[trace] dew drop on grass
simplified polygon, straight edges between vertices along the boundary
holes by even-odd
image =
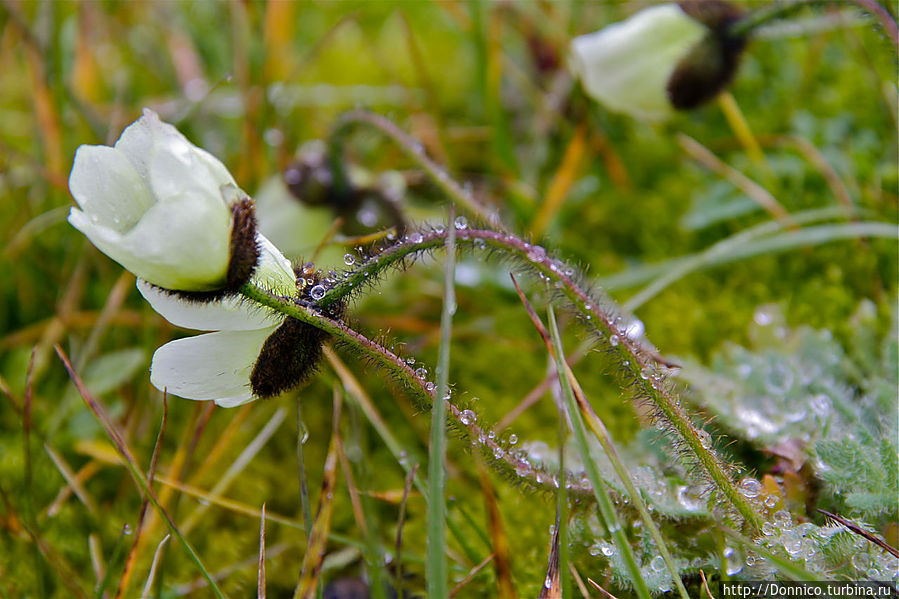
[[[475,413],[471,410],[465,410],[461,412],[460,419],[463,425],[471,425],[477,421],[477,417]]]
[[[764,522],[762,526],[762,531],[765,536],[775,536],[778,532],[778,528],[771,522]]]
[[[699,430],[698,433],[700,440],[701,446],[705,449],[710,449],[712,444],[712,440],[711,436],[707,431],[703,430]]]
[[[435,383],[429,381],[425,383],[425,387],[426,391],[431,392],[435,391]]]
[[[355,257],[352,253],[348,253],[344,255],[344,263],[348,266],[352,266],[355,262]]]
[[[454,221],[454,225],[457,230],[462,230],[467,229],[468,225],[467,217],[462,216],[457,216]]]
[[[423,241],[423,237],[420,233],[416,232],[414,233],[413,233],[409,236],[409,240],[413,243],[417,244],[422,242]]]
[[[759,496],[762,490],[762,484],[757,480],[750,477],[745,477],[740,483],[740,490],[743,495],[749,499],[753,499]]]
[[[764,505],[769,508],[772,508],[776,506],[779,500],[777,496],[773,495],[768,495],[764,501]]]
[[[830,412],[832,405],[831,399],[825,394],[818,394],[813,397],[811,401],[811,407],[816,414],[822,418],[826,417]]]
[[[609,340],[610,344],[614,347],[618,346],[620,342],[619,336],[615,334],[611,335]]]
[[[312,299],[317,301],[323,298],[326,292],[325,287],[319,284],[314,286],[310,291],[310,296]]]
[[[420,367],[414,371],[417,378],[421,379],[425,379],[426,378],[428,373],[427,369]]]
[[[505,451],[500,447],[498,446],[493,449],[493,454],[496,459],[500,459],[505,455]]]
[[[600,551],[603,555],[607,557],[611,557],[615,555],[616,551],[613,545],[604,541],[600,541]]]
[[[511,445],[515,445],[518,441],[518,439],[517,435],[513,434],[511,434],[508,439],[508,443]]]
[[[650,569],[656,572],[659,572],[665,569],[665,562],[662,556],[655,556],[650,563]]]
[[[544,259],[546,254],[544,248],[538,245],[536,245],[529,248],[527,252],[527,258],[533,262],[538,262]]]

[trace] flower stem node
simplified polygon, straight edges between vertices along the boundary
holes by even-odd
[[[156,113],[146,108],[141,117],[125,129],[113,147],[84,145],[78,148],[69,180],[69,188],[79,207],[70,211],[69,222],[87,236],[97,248],[145,281],[162,288],[176,292],[199,293],[193,299],[206,301],[236,290],[251,277],[261,254],[256,241],[256,224],[252,200],[241,191],[224,165],[209,153],[193,145],[171,125],[161,121]]]
[[[730,26],[742,17],[741,9],[721,0],[685,0],[677,4],[670,3],[653,6],[640,11],[624,21],[610,25],[596,32],[575,38],[571,45],[574,69],[588,94],[611,110],[651,121],[661,121],[671,116],[675,110],[692,110],[717,95],[733,79],[746,38],[729,35]]]

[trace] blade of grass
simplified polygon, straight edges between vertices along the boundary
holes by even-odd
[[[319,582],[323,559],[330,530],[339,459],[337,453],[337,441],[342,403],[340,394],[336,394],[334,400],[332,434],[325,460],[323,472],[323,481],[317,510],[310,535],[307,539],[307,545],[297,586],[293,595],[294,599],[311,599],[320,587]]]
[[[446,240],[445,285],[441,323],[441,333],[436,374],[436,394],[432,409],[431,430],[429,450],[427,533],[426,572],[428,595],[431,599],[448,599],[448,586],[446,552],[446,499],[445,494],[446,478],[446,404],[444,399],[448,393],[448,381],[450,358],[450,344],[452,328],[452,318],[456,308],[454,288],[455,272],[455,238],[454,209],[449,210],[448,234]]]
[[[145,498],[141,504],[133,542],[126,560],[123,572],[120,578],[116,595],[116,599],[123,597],[136,562],[145,520],[149,504]],[[148,483],[152,486],[155,480],[158,461],[167,424],[168,407],[167,394],[163,392],[163,410],[162,419],[155,443],[148,473]]]
[[[553,351],[552,352],[558,370],[569,419],[571,423],[577,445],[582,457],[587,475],[590,480],[597,499],[601,521],[612,537],[631,576],[631,580],[638,598],[648,599],[650,594],[623,528],[619,520],[604,481],[600,477],[596,465],[591,456],[582,419],[578,409],[575,397],[567,376],[560,376],[566,369],[561,342],[552,306],[547,307]]]
[[[259,553],[257,573],[257,599],[266,599],[266,584],[265,561],[265,503],[263,503],[261,510],[259,540]]]
[[[548,351],[555,361],[568,415],[572,430],[597,502],[599,520],[612,537],[631,576],[631,581],[639,598],[648,599],[650,594],[624,531],[619,521],[605,483],[600,477],[595,463],[591,457],[584,427],[568,377],[560,375],[567,371],[551,305],[548,308],[549,320],[553,333],[551,337],[513,276],[512,279],[518,294],[535,328],[544,342]]]
[[[221,591],[203,564],[199,556],[180,531],[166,511],[162,507],[128,447],[106,415],[102,407],[89,393],[80,377],[72,366],[66,354],[59,345],[54,345],[54,349],[68,372],[78,391],[90,410],[109,436],[123,460],[132,477],[144,495],[165,520],[171,532],[179,541],[194,564],[208,583],[216,597],[220,599],[225,599],[225,595]]]
[[[411,470],[406,476],[402,499],[400,505],[398,517],[395,550],[396,573],[395,584],[396,596],[400,598],[404,597],[403,588],[403,581],[402,542],[402,534],[405,518],[407,500],[414,480],[419,467],[418,462],[412,466]]]
[[[150,591],[151,591],[155,577],[156,570],[162,554],[163,547],[172,536],[168,533],[160,542],[157,546],[143,591],[141,595],[141,599],[148,599]]]
[[[488,527],[494,558],[494,565],[498,592],[497,596],[501,599],[514,599],[516,595],[511,576],[511,568],[510,549],[507,535],[504,528],[498,503],[493,487],[483,465],[479,464],[478,469],[480,483],[485,502],[488,521]]]
[[[484,568],[495,558],[495,554],[491,554],[470,570],[468,574],[450,591],[449,598],[452,599],[457,594]]]
[[[697,254],[678,259],[673,266],[667,269],[649,285],[633,296],[624,305],[625,309],[633,311],[673,283],[693,272],[759,255],[778,253],[804,246],[810,246],[845,239],[854,239],[864,237],[874,237],[892,239],[899,237],[899,230],[892,224],[866,221],[858,222],[814,226],[767,236],[750,242],[739,234],[726,239]]]
[[[216,497],[225,491],[244,468],[248,465],[274,434],[286,418],[287,412],[285,408],[281,407],[275,412],[271,418],[219,479],[209,494]],[[186,518],[181,530],[186,534],[197,524],[208,508],[208,505],[201,504]]]
[[[544,200],[534,218],[531,230],[533,237],[538,238],[542,235],[562,205],[575,180],[587,146],[587,129],[585,124],[581,123],[576,129],[574,134],[566,149],[561,161],[548,186]]]
[[[655,543],[669,571],[682,599],[690,599],[687,591],[682,582],[678,570],[668,549],[666,543],[652,518],[640,492],[633,483],[631,476],[620,457],[603,422],[593,410],[577,380],[570,369],[565,365],[567,376],[582,416],[605,452],[618,476],[622,481],[647,530]]]
[[[302,419],[301,400],[298,396],[296,409],[297,441],[297,453],[298,475],[301,507],[301,511],[303,515],[303,526],[307,541],[311,537],[312,521],[311,507],[309,498],[307,478],[305,468],[304,451],[303,447],[308,439],[308,431]]]
[[[370,592],[373,599],[385,599],[382,568],[377,536],[374,532],[377,528],[377,523],[371,524],[369,520],[373,517],[370,510],[366,510],[355,481],[350,463],[347,457],[342,436],[338,434],[337,441],[337,447],[338,457],[350,498],[351,507],[355,521],[364,540],[363,558],[365,563]],[[335,383],[334,390],[335,395],[342,393],[342,389]]]

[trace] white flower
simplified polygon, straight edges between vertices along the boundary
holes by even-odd
[[[139,277],[163,288],[185,291],[205,291],[220,288],[225,284],[229,264],[232,218],[231,205],[240,193],[233,179],[223,164],[209,153],[193,145],[171,125],[162,122],[154,112],[145,109],[142,117],[125,129],[114,147],[83,145],[77,149],[68,187],[81,209],[71,209],[69,222],[87,236],[95,246]]]
[[[690,17],[677,4],[663,4],[642,10],[624,21],[610,25],[594,33],[575,38],[571,44],[574,68],[588,94],[614,111],[658,122],[674,113],[666,89],[669,80],[677,65],[709,31],[707,27]]]
[[[252,401],[255,397],[250,386],[250,375],[265,341],[285,320],[284,315],[240,297],[231,296],[212,302],[190,302],[138,279],[137,286],[140,292],[156,311],[175,325],[192,329],[216,332],[175,340],[157,349],[151,363],[150,382],[158,389],[187,399],[210,400],[223,407],[233,407]],[[257,234],[261,254],[251,282],[281,296],[295,297],[297,291],[295,276],[289,262],[271,242]]]

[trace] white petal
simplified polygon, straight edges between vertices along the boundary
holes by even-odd
[[[173,341],[159,348],[154,354],[151,366],[150,381],[157,389],[188,399],[222,401],[229,405],[237,405],[252,398],[249,379],[252,369],[265,341],[276,328],[271,328],[248,331],[227,331],[205,334]]]
[[[230,207],[222,192],[222,186],[236,186],[235,182],[222,164],[209,154],[193,145],[185,138],[179,134],[160,137],[154,140],[149,159],[149,184],[156,199],[162,202],[172,201],[183,196],[196,196],[196,201],[213,202],[228,210]]]
[[[612,110],[653,120],[659,120],[669,115],[673,110],[667,97],[666,85],[677,64],[708,30],[704,26],[690,17],[677,4],[662,4],[642,10],[623,22],[612,24],[595,33],[574,38],[571,45],[575,66],[587,92]]]
[[[128,231],[153,204],[154,200],[144,181],[124,154],[111,147],[83,145],[77,149],[69,181],[70,191],[80,206],[90,217],[93,221],[121,232]]]
[[[213,205],[184,198],[182,202],[156,203],[132,230],[120,238],[90,238],[96,246],[139,277],[164,288],[188,291],[202,291],[219,288],[224,283],[230,257],[230,212]]]
[[[228,330],[249,330],[265,328],[279,325],[286,318],[274,310],[261,306],[243,297],[230,297],[214,302],[189,302],[150,284],[138,278],[137,287],[142,296],[150,303],[154,310],[171,323],[184,328],[207,331]]]
[[[156,113],[151,110],[145,108],[142,116],[123,131],[115,145],[116,149],[123,153],[131,162],[141,177],[148,181],[149,163],[148,163],[155,137],[161,134],[175,134],[180,135],[174,127],[161,121]]]
[[[260,257],[252,278],[254,283],[278,295],[292,297],[296,296],[296,277],[290,262],[266,237],[257,233],[256,238],[260,248]]]

